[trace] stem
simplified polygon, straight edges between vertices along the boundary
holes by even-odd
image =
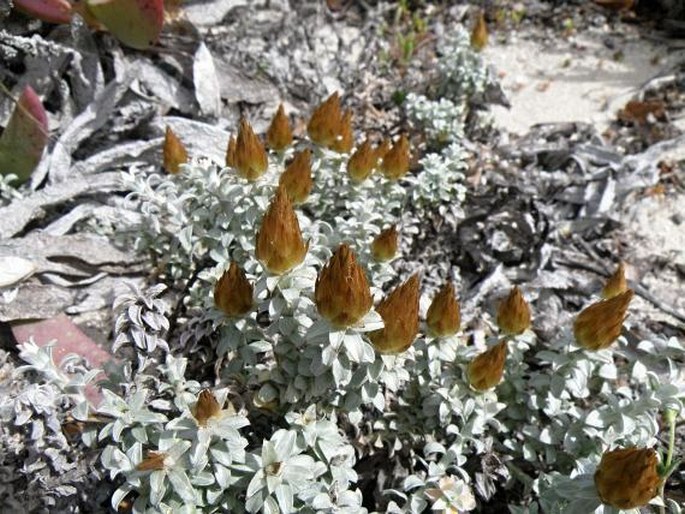
[[[675,443],[676,422],[675,424],[676,416],[676,411],[668,408],[665,413],[665,418],[669,425],[669,444],[667,452],[666,460],[663,467],[667,470],[667,474],[663,478],[662,482],[659,489],[659,494],[664,502],[665,500],[665,487],[667,479],[669,475],[668,470],[672,463]],[[666,506],[660,506],[660,514],[666,514]]]

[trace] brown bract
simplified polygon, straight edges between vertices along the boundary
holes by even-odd
[[[530,327],[531,323],[531,314],[529,305],[525,300],[520,289],[516,285],[507,297],[500,304],[497,315],[497,324],[502,333],[514,335],[520,334]]]
[[[221,310],[229,317],[237,317],[242,316],[251,310],[253,305],[253,285],[248,281],[244,272],[234,260],[215,285],[214,290],[214,301],[217,308]]]
[[[504,340],[474,358],[469,365],[468,370],[469,382],[473,388],[480,391],[489,389],[496,386],[501,381],[503,374],[507,351],[507,347],[506,340]]]
[[[648,448],[628,448],[609,451],[604,453],[594,476],[594,481],[599,495],[603,503],[619,509],[630,509],[644,506],[657,495],[661,483],[661,479],[658,473],[658,460],[655,450]]]
[[[628,307],[634,295],[632,289],[628,290],[609,299],[597,302],[584,309],[578,316],[574,323],[574,335],[578,344],[588,350],[600,350],[608,347],[620,336],[623,323],[625,319]]]
[[[257,258],[269,272],[278,275],[285,274],[304,260],[309,244],[304,242],[297,217],[284,187],[280,185],[262,220],[261,227],[257,234],[255,254]]]
[[[271,122],[266,134],[266,139],[268,147],[279,152],[290,146],[293,140],[293,136],[289,121],[285,113],[283,104],[281,103]]]
[[[487,44],[488,40],[488,34],[487,25],[485,20],[484,13],[481,11],[477,17],[471,35],[471,40],[470,40],[472,48],[477,51],[481,51]]]
[[[382,174],[388,179],[393,180],[397,180],[404,176],[409,171],[411,155],[410,156],[409,142],[406,135],[402,134],[399,139],[385,155],[382,160],[381,167]]]
[[[305,201],[308,197],[313,187],[313,182],[311,174],[311,150],[305,149],[296,153],[292,162],[288,166],[279,179],[279,184],[285,188],[289,198],[293,204],[297,205]]]
[[[396,354],[406,351],[415,340],[419,327],[419,277],[416,273],[404,283],[396,288],[383,299],[376,308],[384,323],[384,328],[369,333],[369,338],[377,351],[383,354]]]
[[[373,150],[371,141],[367,138],[356,150],[348,160],[347,169],[348,174],[351,180],[356,183],[360,183],[369,177],[377,165],[378,160],[375,151]]]
[[[163,167],[169,174],[176,174],[180,172],[180,165],[188,162],[188,154],[186,148],[169,126],[166,127],[163,151]]]
[[[141,471],[155,471],[164,469],[165,465],[164,461],[168,455],[163,452],[148,451],[146,457],[136,466],[136,470]]]
[[[331,148],[341,132],[342,115],[339,96],[336,91],[326,100],[316,108],[311,117],[307,127],[307,131],[311,140],[318,145]]]
[[[356,324],[368,313],[372,306],[372,298],[369,285],[364,270],[357,262],[354,253],[347,244],[341,244],[331,258],[318,274],[315,287],[315,302],[319,313],[335,327],[343,328]]]
[[[625,276],[625,266],[623,262],[620,262],[618,267],[606,283],[602,291],[601,296],[605,299],[609,299],[622,293],[628,289],[628,285]]]
[[[392,226],[382,231],[372,242],[371,249],[373,258],[378,262],[383,262],[388,261],[394,258],[398,249],[398,235],[396,225],[392,225]]]
[[[226,166],[232,168],[236,168],[236,140],[234,136],[230,136],[227,147],[226,156]]]
[[[330,148],[339,153],[348,153],[352,150],[354,143],[354,137],[352,125],[352,112],[348,109],[341,118],[337,138]]]
[[[427,312],[426,323],[432,334],[438,337],[448,337],[457,333],[460,327],[460,308],[451,282],[447,282],[434,298]]]
[[[387,137],[382,140],[382,142],[373,150],[375,155],[374,168],[378,166],[382,161],[382,160],[390,150],[392,147],[392,141]]]
[[[196,405],[193,410],[193,414],[199,426],[205,427],[209,419],[216,416],[221,412],[221,408],[213,393],[209,389],[205,389],[200,392]]]
[[[254,132],[250,124],[243,118],[240,122],[234,157],[234,166],[237,171],[238,175],[246,179],[251,182],[255,181],[266,172],[268,165],[268,158],[264,146],[259,138]]]

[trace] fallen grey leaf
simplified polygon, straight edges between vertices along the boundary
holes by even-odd
[[[137,141],[120,144],[97,153],[80,162],[75,163],[71,170],[74,175],[81,175],[98,173],[109,170],[125,168],[135,164],[147,164],[158,163],[160,158],[163,142],[163,138],[158,138],[148,141]]]
[[[204,42],[201,42],[194,56],[193,67],[193,80],[195,88],[195,96],[199,104],[201,113],[206,116],[218,117],[221,106],[220,88],[215,65],[211,54]]]
[[[16,200],[7,206],[0,209],[0,239],[9,238],[22,231],[28,223],[44,214],[44,209],[55,206],[85,194],[112,192],[121,190],[123,188],[118,171],[93,175],[74,177],[68,181],[58,183],[50,185],[23,198]]]
[[[149,98],[154,98],[166,108],[174,108],[185,113],[191,113],[193,110],[193,95],[187,88],[182,86],[180,81],[170,75],[158,66],[153,64],[148,58],[139,58],[132,66],[131,74],[135,77],[131,84],[131,90],[144,97]]]
[[[236,7],[247,5],[247,0],[212,0],[208,1],[204,0],[199,1],[195,1],[184,4],[184,13],[191,23],[198,26],[213,26],[219,24],[230,11]]]
[[[275,102],[280,96],[278,89],[271,83],[264,80],[250,78],[233,65],[219,56],[216,56],[215,63],[217,73],[220,78],[219,84],[221,97],[229,104],[242,102],[254,105],[265,103]]]
[[[208,158],[219,165],[224,167],[226,149],[230,133],[215,126],[205,123],[178,117],[164,117],[155,121],[155,125],[159,133],[163,133],[166,126],[169,126],[183,142],[188,149],[191,156],[203,156]]]
[[[30,319],[41,319],[50,318],[61,313],[68,307],[73,304],[77,293],[76,291],[52,285],[30,284],[25,284],[19,287],[16,298],[10,303],[0,303],[0,322],[6,322]]]
[[[30,260],[21,257],[9,255],[0,256],[0,287],[5,287],[13,285],[30,276],[36,269],[36,265]]]

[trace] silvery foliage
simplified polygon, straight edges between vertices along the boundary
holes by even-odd
[[[430,96],[409,92],[405,100],[405,106],[408,117],[417,127],[422,129],[433,143],[446,144],[463,139],[465,130],[464,125],[473,99],[480,97],[485,93],[487,87],[495,81],[479,54],[473,51],[470,44],[470,37],[463,27],[458,26],[442,36],[437,48],[438,56],[436,65],[437,71],[436,84]]]
[[[0,388],[0,504],[0,510],[10,512],[80,512],[94,509],[112,493],[108,487],[97,486],[104,476],[93,466],[98,453],[69,438],[68,426],[78,430],[78,414],[87,415],[84,390],[99,371],[87,371],[74,356],[65,358],[59,367],[54,363],[51,346],[39,347],[31,341],[20,346],[20,357],[28,364],[15,368],[11,365],[6,352],[0,350],[0,374],[3,378]]]

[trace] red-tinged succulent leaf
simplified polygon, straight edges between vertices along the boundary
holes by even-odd
[[[157,42],[164,20],[164,0],[88,0],[87,5],[90,12],[116,37],[125,45],[137,49],[146,49]]]
[[[26,86],[19,99],[5,129],[0,137],[0,174],[8,174],[12,173],[18,176],[21,181],[28,180],[32,172],[39,163],[48,140],[48,126],[47,115],[39,97],[30,86]]]
[[[61,24],[70,24],[72,16],[72,6],[70,2],[66,0],[14,0],[13,4],[15,8],[22,12],[45,22]]]

